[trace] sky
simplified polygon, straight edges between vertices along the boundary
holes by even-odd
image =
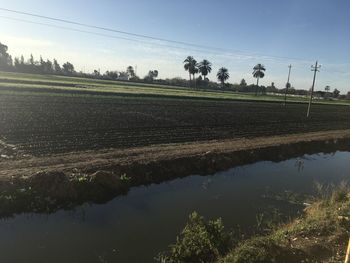
[[[259,82],[263,85],[270,85],[273,81],[277,87],[283,88],[287,80],[288,65],[292,64],[291,82],[294,87],[300,89],[307,89],[311,87],[313,74],[311,66],[317,59],[322,66],[316,80],[316,90],[323,90],[326,85],[339,90],[343,93],[350,91],[350,17],[348,13],[350,9],[350,0],[284,0],[247,1],[231,0],[179,0],[175,1],[159,0],[103,0],[99,1],[81,0],[64,1],[60,0],[0,0],[0,7],[93,25],[143,35],[195,44],[196,45],[182,45],[165,41],[153,40],[53,21],[22,15],[0,10],[0,42],[7,45],[10,53],[13,57],[23,55],[28,58],[31,53],[38,60],[41,54],[44,58],[55,58],[61,63],[68,61],[73,63],[77,71],[91,72],[95,69],[123,71],[129,64],[137,68],[137,74],[142,78],[150,70],[158,69],[160,78],[189,77],[183,66],[183,60],[190,54],[198,61],[207,59],[213,63],[213,71],[208,77],[215,82],[217,70],[221,67],[228,68],[230,75],[229,83],[239,83],[243,77],[249,84],[256,82],[251,73],[253,66],[258,63],[264,64],[266,68],[266,76]],[[35,24],[29,22],[50,24],[51,26]],[[81,30],[90,32],[79,32],[73,30]]]

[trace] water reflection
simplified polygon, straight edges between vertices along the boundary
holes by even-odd
[[[307,155],[278,163],[270,162],[261,162],[235,168],[209,176],[192,176],[163,183],[134,188],[125,196],[120,196],[105,204],[95,205],[86,204],[71,211],[59,211],[53,214],[23,214],[0,222],[0,251],[3,262],[121,262],[150,262],[157,253],[166,249],[169,244],[174,242],[176,236],[184,225],[189,214],[195,210],[207,218],[215,218],[222,217],[225,225],[230,228],[239,225],[243,231],[263,220],[265,215],[291,217],[297,215],[301,209],[300,202],[302,196],[313,193],[315,180],[322,183],[336,183],[349,177],[349,168],[350,152],[338,152],[334,154],[325,154]]]
[[[297,158],[295,164],[295,165],[298,169],[298,172],[301,172],[304,168],[304,160],[300,158]]]

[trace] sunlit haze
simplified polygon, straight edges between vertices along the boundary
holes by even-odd
[[[158,69],[160,78],[189,77],[183,67],[183,60],[190,54],[198,60],[207,59],[213,63],[213,72],[207,76],[215,82],[215,73],[219,67],[227,67],[230,73],[229,83],[239,83],[243,77],[250,84],[255,82],[251,74],[254,64],[261,63],[266,66],[266,77],[260,81],[262,85],[270,85],[273,81],[278,88],[284,88],[288,71],[287,65],[292,64],[291,84],[298,89],[309,89],[312,83],[312,74],[310,67],[317,59],[322,65],[316,84],[316,90],[323,90],[326,85],[339,89],[343,94],[349,90],[350,75],[348,71],[350,58],[350,37],[348,33],[350,26],[348,11],[350,7],[350,1],[299,1],[218,1],[163,1],[159,0],[141,1],[73,1],[14,0],[1,2],[0,7],[62,19],[139,34],[211,47],[206,49],[197,47],[122,35],[117,33],[109,32],[7,12],[0,10],[0,41],[9,47],[9,52],[13,57],[23,55],[28,58],[32,52],[36,60],[41,54],[45,60],[55,58],[61,63],[71,61],[78,71],[91,72],[95,69],[100,69],[102,73],[107,70],[123,70],[130,65],[136,67],[138,76],[143,77],[149,70]],[[28,21],[66,27],[66,29],[30,23]],[[97,33],[95,34],[71,31],[76,29]],[[133,39],[133,40],[120,39],[117,37]],[[14,18],[27,21],[12,20]]]

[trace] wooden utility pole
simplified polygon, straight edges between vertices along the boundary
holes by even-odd
[[[307,113],[306,117],[308,118],[310,114],[310,112],[312,101],[314,89],[316,77],[316,73],[319,72],[319,68],[322,66],[318,65],[318,61],[317,60],[315,66],[312,65],[311,67],[311,71],[314,71],[313,82],[311,89],[311,92],[309,102]]]
[[[287,93],[289,86],[290,88],[290,83],[289,83],[291,71],[292,65],[289,65],[288,68],[289,68],[288,77],[286,85],[285,95],[284,102],[284,106],[286,106]]]

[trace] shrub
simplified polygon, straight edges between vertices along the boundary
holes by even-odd
[[[332,193],[331,200],[331,201],[336,202],[344,202],[348,200],[349,187],[346,182],[342,181],[339,185],[339,186],[336,187]]]
[[[221,219],[206,222],[202,216],[195,212],[194,212],[189,216],[189,220],[182,232],[177,238],[176,243],[170,246],[170,251],[165,253],[161,253],[157,259],[160,262],[189,262],[193,263],[200,262],[214,262],[219,257],[227,253],[231,244],[231,239],[229,235],[225,233],[223,224]]]

